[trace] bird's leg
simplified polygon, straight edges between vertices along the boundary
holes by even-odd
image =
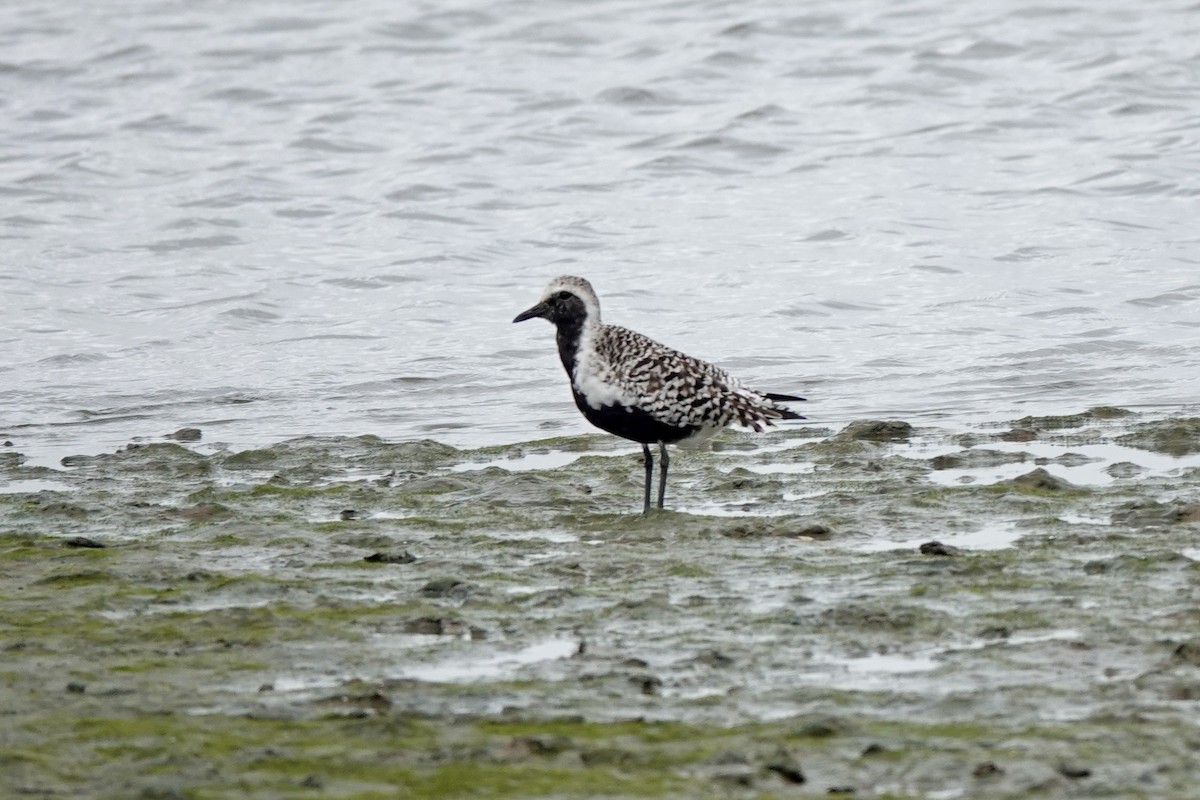
[[[657,505],[658,509],[663,509],[664,503],[667,474],[669,463],[669,457],[666,444],[663,442],[659,442],[660,452],[660,469]],[[647,485],[647,504],[648,498],[649,485]]]
[[[645,481],[644,500],[643,515],[649,515],[651,508],[650,503],[652,482],[653,464],[652,456],[649,448],[647,444],[643,443],[644,460],[645,470]]]

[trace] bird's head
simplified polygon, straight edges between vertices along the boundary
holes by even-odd
[[[589,282],[584,279],[572,276],[561,276],[552,280],[543,293],[539,302],[516,317],[513,322],[520,322],[537,317],[545,318],[557,326],[588,325],[599,324],[600,315],[599,302]]]

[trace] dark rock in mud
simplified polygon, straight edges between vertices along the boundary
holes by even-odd
[[[837,438],[853,440],[880,441],[906,441],[913,433],[913,426],[907,422],[896,420],[860,420],[851,423],[837,434]]]
[[[1133,432],[1116,438],[1116,443],[1135,448],[1168,454],[1174,456],[1182,456],[1200,452],[1200,416],[1191,418],[1177,418],[1140,424],[1134,427]]]
[[[797,785],[806,783],[807,779],[794,753],[781,746],[765,765],[765,769],[778,775],[785,783]]]
[[[1191,666],[1200,667],[1200,638],[1192,638],[1181,643],[1172,651],[1171,658],[1172,662],[1179,664],[1187,664]]]
[[[1040,467],[1032,471],[1016,477],[1005,483],[1019,489],[1049,492],[1060,492],[1079,491],[1078,487],[1066,480],[1053,475]]]
[[[1126,502],[1113,511],[1110,518],[1113,525],[1127,525],[1135,527],[1144,527],[1185,523],[1200,522],[1200,504],[1175,501],[1164,503],[1149,499]]]
[[[87,548],[98,549],[105,548],[107,545],[88,537],[80,536],[74,536],[66,539],[63,543],[65,547],[72,548]]]
[[[395,564],[409,564],[416,561],[416,557],[406,550],[399,552],[376,552],[363,558],[363,561],[370,563]]]
[[[1058,768],[1058,772],[1065,777],[1074,780],[1086,778],[1092,775],[1092,770],[1088,768],[1072,764],[1060,764]]]
[[[445,597],[457,599],[462,599],[474,593],[477,588],[474,584],[452,577],[441,577],[429,581],[420,589],[420,594],[427,597]]]
[[[972,777],[979,779],[994,777],[1003,774],[1004,770],[991,761],[987,761],[977,764],[972,771]]]
[[[1026,453],[1016,453],[984,449],[968,449],[959,452],[937,456],[929,460],[929,464],[934,470],[983,468],[1025,461],[1031,457]]]
[[[1113,478],[1124,479],[1134,478],[1146,471],[1145,468],[1137,464],[1130,462],[1117,462],[1106,468],[1105,472]]]
[[[857,790],[856,787],[845,785],[840,786],[831,786],[826,791],[826,795],[837,796],[844,796],[856,794]]]
[[[186,427],[177,430],[169,434],[167,434],[165,438],[183,442],[193,442],[200,441],[202,437],[202,433],[201,429],[193,427]]]
[[[631,676],[629,680],[632,684],[638,688],[643,695],[652,696],[657,695],[663,684],[662,678],[652,675],[642,675],[640,676]]]
[[[921,544],[918,549],[922,555],[943,556],[955,556],[961,554],[961,550],[959,548],[939,542],[935,540]]]
[[[66,686],[66,692],[73,694],[84,694],[86,691],[86,684],[79,682],[71,681]]]

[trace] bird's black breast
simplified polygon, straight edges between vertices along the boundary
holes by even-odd
[[[674,426],[659,421],[641,409],[620,405],[605,405],[595,408],[588,404],[586,398],[573,388],[574,398],[577,406],[587,420],[600,429],[618,436],[641,443],[653,443],[657,442],[674,443],[689,437],[698,430],[698,425]]]

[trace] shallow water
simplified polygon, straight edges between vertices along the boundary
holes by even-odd
[[[1194,404],[1200,392],[1200,303],[1195,222],[1200,183],[1200,18],[1192,1],[1121,4],[865,2],[710,2],[384,3],[380,0],[75,6],[18,0],[0,7],[0,227],[5,254],[0,276],[0,434],[40,464],[198,425],[208,442],[240,449],[303,434],[376,434],[390,440],[431,437],[463,448],[581,431],[545,324],[510,325],[552,275],[568,271],[593,279],[609,318],[727,367],[757,387],[807,394],[809,417],[826,425],[864,416],[924,417],[955,425],[1111,404],[1140,409]]]

